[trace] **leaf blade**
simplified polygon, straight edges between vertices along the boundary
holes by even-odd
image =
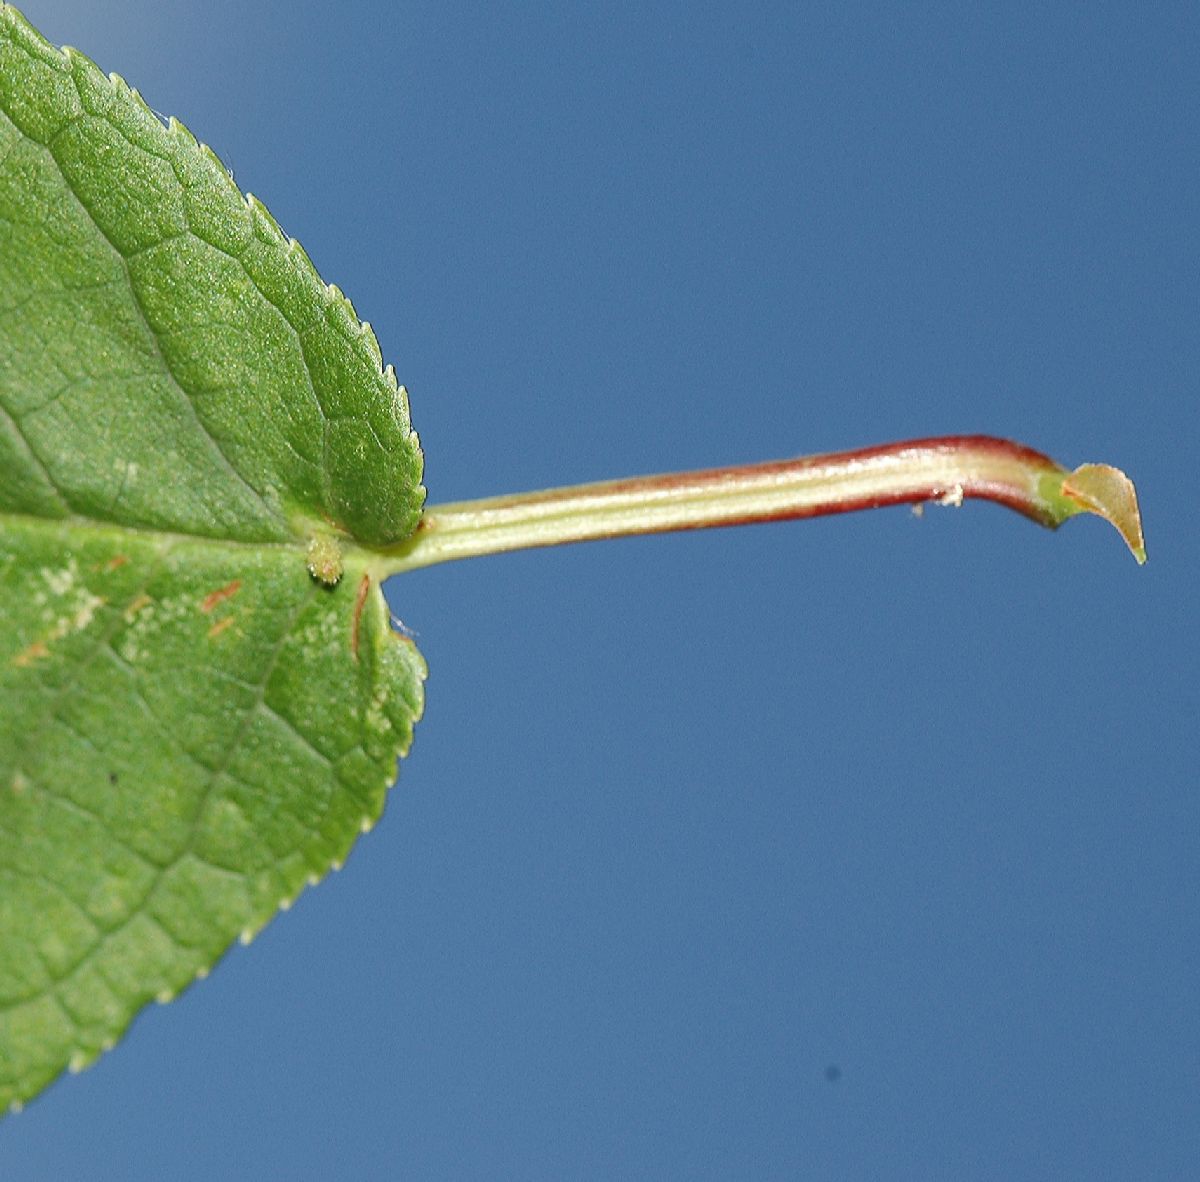
[[[165,127],[118,77],[106,77],[80,53],[52,51],[8,5],[0,19],[0,142],[4,236],[0,241],[0,290],[22,304],[2,310],[11,327],[0,338],[7,411],[75,514],[148,528],[248,540],[283,540],[320,521],[370,545],[407,537],[416,524],[424,497],[418,441],[411,429],[405,393],[382,363],[377,343],[339,291],[322,283],[302,249],[283,234],[259,201],[243,198],[220,162],[173,119]],[[90,452],[97,431],[130,440],[123,449],[136,472],[103,471],[74,459]]]
[[[371,566],[372,548],[410,533],[422,511],[421,456],[403,390],[383,364],[373,335],[254,198],[243,198],[217,158],[174,120],[164,126],[118,78],[105,76],[81,54],[48,46],[11,6],[0,6],[0,1111],[21,1105],[67,1067],[80,1068],[113,1043],[145,1003],[173,996],[344,857],[358,835],[376,821],[423,706],[424,663],[410,640],[395,633]],[[309,575],[308,544],[314,533],[337,538],[342,579],[329,587]]]

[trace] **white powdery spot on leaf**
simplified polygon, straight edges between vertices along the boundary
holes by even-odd
[[[302,645],[317,651],[325,650],[341,642],[345,627],[345,622],[332,612],[323,612],[317,616],[312,618],[297,633],[297,638]]]
[[[40,610],[40,617],[47,630],[39,639],[40,644],[47,647],[73,634],[84,630],[93,622],[96,612],[106,601],[93,593],[81,579],[77,561],[72,557],[65,567],[54,569],[42,567],[38,573],[44,586],[32,594],[32,601]]]
[[[79,576],[78,562],[72,557],[65,568],[54,570],[46,568],[41,568],[39,574],[49,587],[51,593],[61,599],[74,589],[78,582]]]
[[[118,651],[121,657],[131,664],[135,664],[149,651],[154,649],[157,637],[165,630],[196,614],[198,601],[184,597],[179,597],[155,600],[146,595],[140,595],[127,606],[123,616],[128,625],[118,644]]]

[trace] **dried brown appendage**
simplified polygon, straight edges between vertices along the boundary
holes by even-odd
[[[1062,495],[1078,506],[1079,510],[1093,513],[1110,522],[1119,532],[1139,564],[1145,563],[1147,557],[1139,505],[1134,484],[1124,472],[1112,466],[1100,464],[1083,464],[1065,477],[1061,486]]]

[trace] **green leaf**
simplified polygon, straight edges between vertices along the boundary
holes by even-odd
[[[164,125],[118,77],[106,77],[77,52],[50,47],[12,7],[0,3],[0,1113],[26,1101],[67,1066],[80,1067],[111,1045],[147,1000],[170,998],[345,857],[357,834],[374,824],[423,704],[424,663],[410,640],[393,632],[379,583],[387,574],[483,554],[596,538],[811,516],[905,502],[994,499],[1052,528],[1085,511],[1111,520],[1141,563],[1146,551],[1133,483],[1109,465],[1086,464],[1072,472],[1032,448],[984,436],[944,436],[764,464],[644,477],[425,508],[421,456],[406,401],[370,330],[253,198],[243,197],[218,159],[173,119]]]
[[[171,997],[345,857],[357,834],[375,822],[422,707],[423,662],[411,642],[392,631],[373,558],[412,532],[422,512],[421,455],[404,395],[370,331],[254,198],[243,198],[219,160],[174,120],[164,126],[118,77],[107,77],[79,53],[51,48],[11,6],[0,7],[0,1112],[31,1097],[67,1066],[81,1067],[114,1042],[146,1001]]]

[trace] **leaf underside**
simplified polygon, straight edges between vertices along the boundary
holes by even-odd
[[[422,707],[423,660],[410,641],[392,631],[379,584],[370,574],[372,549],[406,538],[421,515],[421,455],[403,391],[382,363],[374,336],[255,199],[243,197],[218,159],[174,120],[165,127],[118,77],[107,77],[79,53],[49,47],[11,6],[0,6],[0,1112],[23,1103],[68,1066],[81,1067],[113,1043],[146,1001],[171,997],[345,857],[357,834],[375,822]],[[312,537],[333,539],[344,569],[336,587],[315,582],[306,566]]]

